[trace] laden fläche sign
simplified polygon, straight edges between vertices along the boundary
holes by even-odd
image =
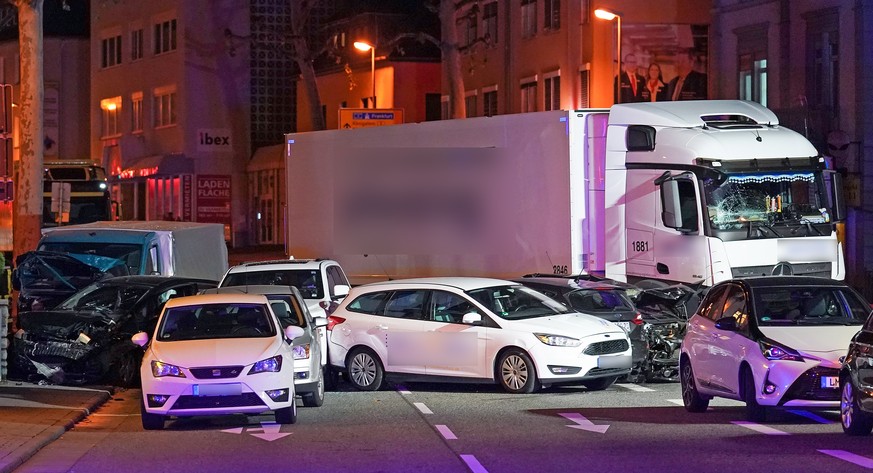
[[[375,109],[353,108],[341,108],[339,111],[339,127],[345,129],[400,124],[404,123],[404,118],[403,109]]]
[[[202,222],[231,224],[231,175],[198,175],[196,179],[196,202],[197,216],[196,221]]]

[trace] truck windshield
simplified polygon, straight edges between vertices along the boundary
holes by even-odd
[[[100,242],[43,242],[38,249],[41,251],[49,251],[75,255],[90,255],[116,259],[124,263],[128,268],[129,274],[140,274],[140,267],[142,260],[142,246],[134,244],[112,244]],[[87,258],[77,257],[77,259],[87,262]]]
[[[714,231],[735,230],[746,230],[751,237],[767,237],[821,235],[830,233],[830,228],[820,229],[813,225],[831,223],[821,192],[821,173],[810,171],[770,171],[766,172],[736,172],[728,174],[728,178],[719,184],[716,180],[704,180],[704,195],[710,226]],[[803,229],[804,233],[799,233],[796,229],[789,235],[782,233],[786,231],[785,225]]]

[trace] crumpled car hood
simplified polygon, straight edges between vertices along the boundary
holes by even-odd
[[[18,319],[19,327],[30,334],[37,334],[52,338],[67,340],[76,340],[82,332],[90,337],[99,336],[100,332],[108,330],[115,324],[123,314],[105,312],[89,311],[56,310],[54,311],[35,311],[20,313]]]

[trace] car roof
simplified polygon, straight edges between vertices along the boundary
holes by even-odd
[[[120,276],[105,278],[98,281],[101,285],[123,285],[127,284],[157,287],[163,285],[174,285],[180,283],[196,283],[215,286],[218,282],[214,280],[173,276],[149,275],[133,275],[131,276]]]
[[[245,285],[243,286],[226,286],[209,289],[203,294],[247,294],[270,295],[295,295],[300,296],[299,289],[293,286],[271,285]]]
[[[232,266],[227,273],[267,270],[272,269],[318,269],[324,264],[332,263],[339,265],[335,261],[321,258],[311,259],[292,259],[271,260],[247,262]]]
[[[512,281],[499,279],[478,277],[427,277],[425,278],[411,278],[377,282],[371,283],[358,287],[366,290],[379,289],[402,289],[406,287],[436,288],[440,286],[456,288],[465,291],[497,286],[518,285],[518,283]]]
[[[560,277],[523,277],[525,278],[513,279],[512,281],[522,284],[531,283],[550,286],[558,288],[579,289],[614,290],[621,290],[625,292],[626,288],[605,282],[601,281],[591,281]]]
[[[267,304],[268,302],[265,296],[252,294],[243,294],[236,293],[232,294],[203,294],[191,296],[172,298],[167,301],[165,308],[180,307],[196,305],[215,304]]]
[[[848,287],[845,282],[822,277],[808,276],[758,276],[754,277],[740,278],[725,281],[728,282],[735,282],[746,285],[751,288],[777,286],[818,286],[841,287]]]

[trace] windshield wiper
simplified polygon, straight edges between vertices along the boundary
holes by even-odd
[[[765,238],[768,236],[764,230],[771,232],[774,236],[780,238],[783,236],[778,232],[771,226],[762,222],[758,221],[754,221],[748,220],[748,229],[747,238],[754,238],[761,237]],[[753,230],[755,233],[753,236]]]
[[[787,225],[798,225],[791,229],[791,234],[795,236],[800,229],[806,229],[806,236],[812,235],[814,231],[816,233],[820,236],[825,236],[825,234],[819,230],[817,226],[813,225],[810,221],[803,218],[788,220],[781,222]]]

